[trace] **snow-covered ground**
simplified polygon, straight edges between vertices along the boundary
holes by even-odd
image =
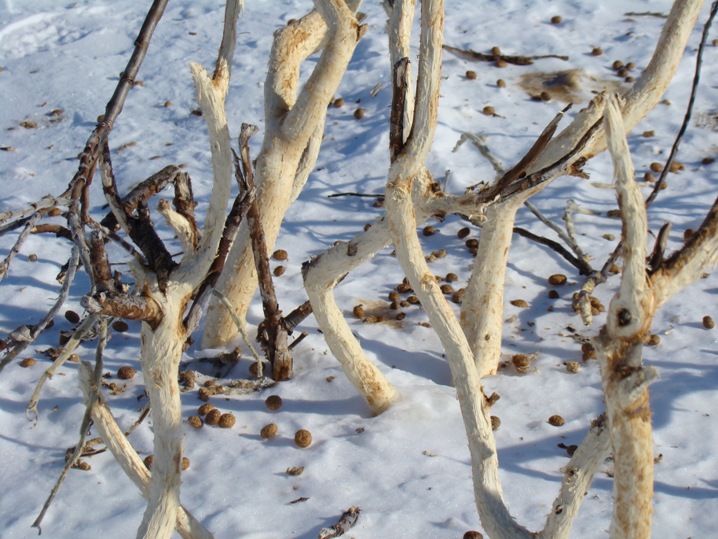
[[[310,316],[300,328],[310,334],[296,349],[294,379],[252,396],[215,398],[214,405],[238,417],[233,429],[186,427],[185,449],[192,466],[183,474],[182,503],[218,538],[313,538],[351,506],[361,507],[361,516],[347,536],[358,538],[457,538],[481,527],[474,504],[467,443],[449,371],[439,343],[419,307],[408,308],[403,323],[366,324],[351,317],[353,305],[375,306],[404,278],[390,248],[351,274],[337,289],[338,299],[368,354],[400,392],[400,400],[385,413],[375,418],[342,373]],[[491,163],[468,141],[455,148],[464,132],[482,136],[493,155],[508,168],[517,162],[564,102],[533,100],[520,83],[528,75],[578,69],[577,98],[585,100],[593,89],[627,84],[610,68],[614,60],[635,63],[635,74],[647,65],[670,1],[452,1],[447,2],[445,43],[486,53],[496,45],[506,54],[567,55],[570,60],[544,59],[530,66],[498,68],[446,53],[439,123],[428,167],[450,193],[495,178]],[[34,1],[6,0],[0,3],[0,210],[20,207],[48,193],[60,194],[77,169],[77,157],[116,85],[150,2],[123,0]],[[603,408],[597,361],[582,361],[579,336],[593,336],[605,319],[601,315],[586,329],[571,309],[571,296],[584,282],[575,269],[548,249],[516,236],[507,276],[504,353],[538,354],[529,373],[520,375],[511,367],[486,380],[486,392],[502,395],[491,411],[502,420],[497,435],[505,496],[515,518],[529,529],[540,529],[558,489],[567,454],[558,444],[577,444]],[[661,343],[645,349],[645,359],[662,373],[651,389],[656,456],[654,536],[658,538],[713,537],[718,505],[718,362],[717,331],[703,328],[703,316],[716,316],[717,279],[709,275],[663,307],[652,326]],[[287,311],[304,301],[300,264],[340,240],[347,240],[382,213],[369,198],[327,196],[343,192],[382,194],[388,162],[389,64],[386,52],[385,15],[378,1],[363,4],[368,26],[338,92],[346,104],[329,110],[322,153],[302,195],[288,213],[277,246],[289,252],[286,273],[276,280],[280,305]],[[196,107],[188,65],[191,60],[212,67],[221,31],[223,4],[217,0],[172,0],[161,21],[140,74],[110,139],[116,175],[123,190],[169,164],[186,164],[203,215],[211,179],[209,151],[203,119],[190,113]],[[57,344],[57,332],[72,327],[61,315],[51,330],[21,356],[38,360],[31,368],[13,362],[0,375],[0,538],[35,537],[30,527],[61,470],[66,449],[76,444],[83,410],[74,363],[69,364],[45,386],[36,426],[24,416],[25,405],[49,359],[38,351]],[[701,162],[717,154],[718,47],[708,46],[694,116],[677,158],[686,168],[671,177],[648,216],[651,231],[670,220],[669,250],[680,246],[685,229],[698,227],[715,196],[718,166]],[[146,504],[107,452],[87,459],[90,471],[72,470],[43,523],[43,536],[60,538],[133,536]],[[227,109],[233,137],[243,121],[259,125],[254,152],[263,133],[262,88],[273,31],[312,8],[308,0],[251,0],[242,18]],[[68,243],[43,235],[29,238],[0,288],[0,332],[4,335],[22,323],[38,322],[58,295],[55,277],[69,253]],[[614,192],[601,186],[611,180],[611,161],[601,155],[587,165],[592,179],[560,178],[533,201],[548,216],[559,224],[568,198],[599,215],[576,214],[578,239],[599,268],[620,235],[620,223],[605,214],[616,207]],[[664,162],[684,114],[706,7],[665,100],[628,136],[639,179],[654,161]],[[106,369],[126,390],[107,397],[120,426],[128,429],[145,403],[141,374],[125,383],[115,377],[120,365],[138,366],[138,324],[113,336],[106,354]],[[606,537],[611,513],[611,481],[608,461],[589,489],[574,527],[574,538]],[[455,218],[434,224],[438,233],[424,239],[427,252],[445,247],[449,255],[431,264],[437,276],[455,271],[465,283],[472,259],[456,232],[467,224]],[[152,452],[151,416],[129,438],[143,457]],[[548,275],[564,272],[569,278],[558,299],[548,299]],[[212,376],[214,369],[195,360],[210,354],[194,347],[186,351],[186,365]],[[553,234],[526,211],[521,211],[518,224],[553,238]],[[88,281],[80,275],[66,307],[77,311]],[[292,436],[300,427],[311,430],[315,442],[307,449],[296,448]],[[183,394],[183,414],[192,416],[201,403],[194,389]],[[617,282],[615,276],[595,294],[607,305]],[[263,402],[269,394],[281,395],[284,405],[272,413]],[[246,377],[250,356],[244,356],[229,376]],[[274,421],[278,436],[264,441],[259,430]],[[15,237],[0,237],[0,256],[6,257]],[[254,325],[261,320],[261,304],[256,301],[248,317]],[[554,413],[563,416],[566,424],[556,428],[546,421]],[[578,373],[567,373],[568,360],[582,363]],[[97,216],[103,213],[100,191],[94,193]],[[93,358],[92,342],[82,348],[81,357]],[[302,465],[305,472],[295,477],[284,471]],[[352,115],[359,105],[366,111],[361,121]],[[482,113],[485,106],[495,107],[495,117]],[[523,298],[528,309],[509,304]]]

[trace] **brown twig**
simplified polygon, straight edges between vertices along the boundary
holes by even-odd
[[[384,198],[384,194],[370,194],[351,192],[343,192],[341,193],[336,193],[328,195],[327,194],[327,198],[332,198],[348,196],[359,197],[373,198],[377,198],[381,199]]]
[[[462,57],[472,60],[491,62],[495,62],[501,60],[509,64],[525,66],[533,64],[534,60],[541,59],[555,58],[561,60],[568,61],[570,57],[559,55],[548,55],[526,56],[495,54],[487,54],[481,53],[468,49],[462,49],[443,44],[443,49]]]
[[[404,126],[404,118],[406,107],[409,71],[409,60],[405,57],[396,62],[392,71],[392,83],[393,87],[390,117],[389,140],[390,138],[390,158],[392,162],[397,158],[404,146],[405,139]]]
[[[596,271],[588,265],[570,252],[562,245],[555,241],[535,234],[521,227],[514,227],[513,231],[517,234],[545,246],[549,247],[560,255],[575,267],[578,269],[581,275],[592,275]]]
[[[60,225],[55,224],[43,223],[44,224],[39,224],[32,228],[31,233],[33,234],[50,233],[55,234],[56,237],[65,239],[72,240],[72,235],[70,231],[67,227]]]
[[[283,324],[290,335],[296,327],[313,312],[310,302],[308,300],[289,313],[286,317],[283,317]]]
[[[523,176],[525,172],[536,160],[551,140],[557,128],[560,121],[571,106],[570,104],[556,115],[553,119],[542,132],[528,151],[520,160],[516,165],[509,170],[492,186],[487,189],[486,195],[488,199],[492,199],[515,181]]]
[[[155,0],[150,8],[135,42],[135,47],[128,63],[123,72],[112,96],[108,103],[104,114],[86,143],[85,147],[80,157],[80,165],[68,188],[68,192],[74,192],[74,186],[79,185],[83,187],[90,184],[94,168],[111,129],[122,110],[127,96],[134,82],[141,65],[146,55],[153,32],[162,16],[168,0]]]
[[[99,161],[102,178],[103,190],[117,223],[124,229],[143,254],[151,270],[157,275],[157,279],[160,290],[165,291],[171,270],[177,265],[157,233],[151,221],[146,205],[147,199],[175,179],[177,170],[171,170],[167,167],[143,182],[128,195],[126,205],[125,200],[121,200],[117,191],[108,145],[104,143]],[[112,230],[112,221],[106,217],[101,223]],[[138,216],[130,214],[134,209]]]
[[[14,257],[16,256],[24,242],[31,233],[37,223],[42,216],[41,212],[35,212],[27,221],[23,230],[19,235],[18,238],[5,259],[0,264],[0,283],[5,276]]]
[[[223,234],[218,246],[217,253],[203,281],[198,288],[192,304],[183,322],[188,336],[198,326],[201,316],[210,298],[211,294],[224,267],[231,244],[241,223],[248,211],[251,203],[254,199],[254,190],[249,189],[242,179],[242,186],[225,221]]]
[[[274,288],[269,263],[267,248],[258,205],[256,201],[252,201],[247,214],[251,235],[252,247],[259,284],[265,318],[264,322],[259,326],[264,330],[259,332],[258,338],[273,369],[272,378],[277,381],[287,380],[292,374],[292,356],[288,348],[287,337],[287,329],[282,322],[281,313]],[[243,174],[248,186],[253,189],[254,181],[248,143],[249,139],[258,129],[254,126],[243,124],[240,136],[240,156]]]

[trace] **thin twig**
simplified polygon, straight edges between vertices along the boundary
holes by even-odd
[[[20,220],[28,218],[38,211],[48,210],[59,207],[65,207],[69,205],[69,200],[66,193],[57,197],[49,195],[44,196],[41,200],[37,201],[22,209],[18,210],[7,210],[0,213],[0,222],[3,226],[0,227],[0,235],[8,230],[15,227],[16,220]]]
[[[262,377],[262,362],[261,358],[252,344],[245,329],[244,325],[232,306],[227,297],[215,288],[212,289],[212,294],[219,299],[219,300],[228,311],[243,340],[248,347],[258,366],[258,376]]]
[[[464,132],[462,134],[452,150],[452,153],[456,152],[466,140],[470,140],[473,144],[484,157],[489,160],[496,173],[503,176],[505,169],[503,165],[493,154],[485,143],[486,136],[478,136],[472,133]],[[475,189],[479,185],[469,186],[469,189]]]
[[[480,61],[495,62],[499,60],[516,65],[532,65],[534,60],[541,59],[555,58],[565,61],[569,60],[569,56],[555,55],[539,55],[531,56],[492,54],[487,54],[481,53],[468,49],[463,49],[457,48],[447,45],[443,45],[442,48],[457,55],[468,59]]]
[[[553,240],[540,236],[520,227],[514,227],[513,231],[519,235],[546,246],[557,252],[570,263],[578,269],[581,275],[590,275],[595,271],[591,267],[568,251],[563,245]]]
[[[80,437],[74,451],[70,457],[66,459],[65,465],[57,481],[36,520],[33,522],[32,527],[36,527],[41,534],[41,523],[46,513],[61,487],[70,469],[76,464],[84,449],[86,436],[92,422],[91,416],[93,406],[98,402],[98,395],[95,391],[87,400],[85,412],[80,427]],[[103,318],[99,323],[99,339],[95,356],[95,361],[94,378],[96,387],[100,387],[102,378],[103,368],[103,353],[109,339],[109,335],[107,329],[107,320]]]
[[[327,198],[331,198],[349,196],[357,197],[378,198],[382,198],[385,196],[382,194],[370,194],[351,192],[343,192],[341,193],[336,193],[328,195],[327,194]]]
[[[675,139],[665,165],[652,191],[646,201],[646,207],[650,206],[657,196],[659,192],[663,187],[681,141],[688,127],[692,113],[698,88],[700,81],[700,75],[703,55],[709,32],[711,26],[718,10],[718,2],[713,2],[709,16],[704,26],[700,43],[697,51],[695,69],[689,100],[684,117],[683,122]]]
[[[646,207],[650,206],[655,199],[668,172],[683,135],[688,127],[700,79],[700,72],[702,65],[702,57],[709,30],[718,9],[718,2],[713,2],[709,17],[704,27],[696,58],[696,66],[689,101],[682,125],[672,147],[669,157],[660,177],[646,201]],[[623,246],[619,241],[599,272],[589,277],[579,294],[574,302],[574,309],[585,314],[581,316],[585,325],[590,325],[590,308],[586,308],[592,291],[599,285],[606,282],[609,270],[620,257]]]
[[[71,251],[71,255],[58,298],[48,312],[39,323],[34,326],[27,331],[22,331],[24,339],[15,341],[6,352],[0,363],[0,372],[29,345],[35,341],[57,314],[66,300],[69,293],[69,289],[74,279],[79,262],[79,251],[76,245]]]
[[[42,212],[35,212],[27,221],[23,230],[19,235],[18,238],[5,259],[0,265],[0,281],[1,283],[6,274],[13,259],[18,253],[23,243],[31,233],[32,230],[42,216]]]
[[[65,362],[79,345],[84,335],[94,326],[95,322],[99,319],[98,315],[91,314],[77,327],[69,340],[63,347],[60,353],[53,363],[43,374],[40,378],[30,399],[26,408],[26,415],[33,415],[35,424],[38,419],[37,405],[39,401],[39,397],[45,382],[48,378],[52,378],[54,374]]]

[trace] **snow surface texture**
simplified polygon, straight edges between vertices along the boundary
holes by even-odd
[[[351,324],[366,350],[402,395],[382,416],[372,417],[329,352],[311,317],[301,326],[311,335],[296,349],[294,379],[257,395],[213,400],[221,410],[234,412],[238,423],[230,430],[186,427],[185,451],[192,465],[183,475],[182,502],[218,538],[313,538],[352,505],[363,511],[349,538],[458,538],[469,529],[481,530],[473,499],[469,453],[447,363],[420,307],[412,307],[401,324]],[[570,60],[546,59],[526,67],[497,68],[445,53],[440,118],[428,168],[453,193],[496,176],[490,164],[469,141],[454,149],[463,132],[485,136],[485,144],[506,168],[514,165],[564,103],[535,101],[519,85],[524,75],[578,69],[575,95],[585,100],[593,89],[622,83],[610,66],[615,59],[634,63],[637,74],[647,63],[664,19],[643,13],[668,13],[670,1],[502,1],[451,0],[447,7],[445,38],[448,45],[486,52],[495,44],[508,54],[567,54]],[[17,208],[48,193],[59,194],[77,169],[77,157],[118,81],[149,3],[126,0],[35,1],[5,0],[0,5],[0,175],[0,210]],[[508,367],[485,381],[487,394],[496,391],[503,398],[491,409],[502,421],[497,437],[505,497],[514,516],[529,529],[540,529],[557,491],[567,454],[557,444],[577,444],[603,408],[597,362],[583,361],[575,335],[592,336],[605,320],[601,315],[586,329],[571,309],[571,296],[584,282],[575,269],[547,249],[516,236],[507,275],[504,353],[538,354],[528,375]],[[718,364],[717,331],[703,328],[702,317],[716,314],[717,279],[710,275],[664,306],[653,324],[661,343],[645,350],[646,361],[662,373],[651,389],[656,456],[654,537],[714,537],[718,496]],[[389,67],[386,53],[385,16],[378,2],[364,3],[369,31],[359,44],[339,92],[346,105],[330,109],[321,156],[304,192],[288,213],[277,245],[290,253],[286,273],[276,280],[280,304],[286,311],[304,301],[300,264],[338,240],[347,240],[382,213],[369,198],[326,198],[336,192],[382,193],[388,163]],[[188,65],[191,60],[212,68],[221,30],[222,2],[205,0],[172,0],[158,28],[135,87],[110,138],[116,175],[123,191],[168,164],[186,164],[203,216],[211,180],[209,149],[203,120],[190,112],[196,107]],[[0,538],[35,537],[31,525],[62,468],[66,449],[75,445],[83,410],[74,364],[69,364],[45,386],[36,427],[24,417],[25,404],[48,361],[38,350],[57,345],[56,332],[72,326],[59,316],[53,329],[22,356],[38,359],[31,369],[10,364],[0,376]],[[140,521],[145,501],[107,452],[87,459],[91,471],[72,471],[44,521],[43,538],[131,537]],[[715,195],[716,167],[701,161],[716,154],[718,47],[708,47],[693,121],[677,157],[685,166],[651,208],[648,225],[655,231],[665,220],[673,223],[669,251],[680,245],[684,229],[697,228]],[[262,85],[273,30],[311,9],[307,0],[250,1],[242,18],[227,109],[233,137],[243,121],[260,126],[254,153],[262,135]],[[55,276],[68,256],[68,244],[45,235],[29,238],[0,289],[0,330],[4,335],[22,323],[39,321],[57,295]],[[600,187],[611,180],[611,162],[602,155],[587,166],[592,179],[561,178],[532,201],[559,224],[568,198],[599,215],[575,215],[579,240],[599,268],[620,235],[620,223],[605,214],[616,206],[613,191]],[[685,111],[700,32],[698,27],[666,98],[628,137],[640,179],[653,161],[664,162]],[[138,366],[138,324],[130,324],[129,332],[114,335],[106,355],[106,369],[126,390],[107,399],[122,429],[130,427],[145,402],[141,374],[126,383],[115,377],[120,365]],[[337,289],[338,300],[349,317],[354,304],[371,307],[404,278],[389,248],[351,274]],[[606,537],[611,511],[610,462],[606,462],[587,494],[574,528],[574,538]],[[425,242],[426,252],[446,247],[448,256],[431,264],[435,274],[457,273],[463,286],[472,259],[456,233],[467,223],[449,218]],[[152,449],[151,417],[129,439],[144,458]],[[557,299],[548,299],[547,276],[561,272],[570,278]],[[211,354],[190,347],[185,358],[189,367],[213,376],[214,368],[194,360]],[[293,433],[301,427],[311,430],[315,442],[304,450],[293,445]],[[521,211],[517,225],[552,236],[528,211]],[[81,312],[78,301],[87,283],[81,274],[66,307]],[[200,404],[195,390],[183,394],[183,412],[188,418]],[[282,395],[284,407],[271,413],[263,402],[269,394]],[[614,277],[596,293],[606,305],[618,280]],[[277,437],[263,441],[259,430],[272,421],[278,425]],[[228,375],[247,376],[248,355]],[[261,318],[261,304],[255,301],[248,320],[255,325]],[[554,413],[563,416],[566,424],[556,428],[546,421]],[[5,257],[15,238],[0,240],[0,256]],[[567,373],[567,361],[581,361],[579,373]],[[84,360],[94,356],[91,341],[80,350]],[[286,468],[305,466],[302,476],[288,476]],[[514,298],[528,301],[528,309],[509,305]],[[352,114],[359,105],[367,112],[359,122]],[[103,203],[99,190],[94,193],[97,216]],[[486,105],[494,106],[496,117],[481,113]]]

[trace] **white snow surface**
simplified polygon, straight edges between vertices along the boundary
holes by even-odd
[[[363,512],[346,537],[450,539],[481,528],[474,501],[467,441],[449,371],[439,342],[419,307],[408,308],[403,324],[365,324],[351,316],[353,305],[381,301],[404,277],[390,248],[384,250],[337,286],[337,299],[369,356],[396,387],[401,397],[388,411],[374,418],[332,357],[312,316],[300,326],[310,336],[296,348],[294,378],[260,393],[212,400],[238,419],[233,429],[185,427],[185,451],[192,464],[183,475],[181,502],[218,538],[314,538],[352,505]],[[568,55],[570,60],[548,59],[502,69],[445,53],[439,122],[428,167],[452,194],[496,176],[490,164],[469,141],[453,151],[463,132],[484,136],[486,145],[506,168],[517,162],[564,103],[535,101],[518,85],[522,74],[581,68],[598,85],[620,82],[610,66],[615,59],[635,63],[635,75],[646,66],[665,18],[625,13],[668,13],[668,0],[447,1],[446,44],[486,52],[496,44],[507,54]],[[77,158],[119,79],[150,3],[125,0],[5,0],[0,3],[0,210],[19,208],[49,193],[60,194],[77,169]],[[594,336],[606,318],[602,314],[586,329],[571,308],[571,297],[585,279],[555,252],[516,236],[507,272],[504,353],[538,354],[529,374],[520,375],[509,366],[485,381],[485,391],[502,395],[491,411],[502,420],[496,433],[504,494],[514,518],[529,529],[540,530],[556,494],[568,456],[557,444],[578,444],[603,408],[597,361],[583,361],[575,335]],[[654,538],[714,538],[718,505],[718,331],[703,328],[704,315],[716,316],[717,279],[711,274],[662,307],[652,326],[661,343],[645,349],[645,360],[662,374],[651,390],[656,456]],[[327,196],[343,192],[382,194],[388,163],[388,122],[391,86],[384,12],[377,0],[362,5],[368,27],[337,93],[346,105],[330,108],[321,155],[303,193],[287,215],[276,247],[289,251],[286,274],[276,280],[279,302],[286,313],[305,300],[300,272],[302,263],[339,240],[348,240],[382,214],[369,198]],[[212,68],[221,32],[223,5],[219,0],[172,0],[159,24],[138,79],[110,136],[115,171],[123,191],[169,164],[184,164],[192,178],[200,219],[206,208],[211,182],[210,157],[204,120],[190,113],[196,106],[188,65],[193,61]],[[36,365],[23,369],[16,360],[0,374],[0,538],[34,538],[33,523],[62,468],[66,449],[76,444],[83,410],[75,364],[69,362],[44,388],[36,426],[24,416],[25,405],[49,359],[38,351],[57,344],[57,332],[72,326],[60,315],[52,328],[19,358],[36,357]],[[693,119],[677,156],[686,169],[673,175],[648,215],[651,231],[671,221],[669,251],[680,246],[685,229],[698,227],[715,196],[718,167],[701,161],[716,154],[718,50],[709,40]],[[43,522],[43,538],[113,538],[133,536],[146,502],[107,452],[88,458],[91,471],[72,470]],[[309,0],[249,0],[241,19],[227,109],[233,138],[243,121],[260,126],[252,147],[255,155],[263,133],[263,81],[274,30],[312,9]],[[55,276],[70,253],[67,241],[41,234],[27,240],[0,288],[0,333],[6,334],[21,324],[38,322],[58,295]],[[612,165],[604,154],[586,166],[592,179],[560,178],[532,201],[559,224],[568,198],[599,215],[575,214],[578,240],[600,268],[620,234],[620,222],[605,215],[616,206],[614,191],[600,186],[611,181]],[[652,161],[665,161],[686,109],[706,5],[666,99],[628,137],[640,181]],[[107,399],[121,428],[129,428],[146,402],[141,373],[127,383],[115,378],[120,365],[138,366],[139,325],[131,322],[129,332],[115,334],[106,353],[105,368],[126,391]],[[606,537],[613,505],[608,460],[592,482],[574,526],[573,538]],[[422,239],[427,253],[445,247],[449,255],[431,264],[436,275],[456,272],[464,285],[472,258],[455,233],[467,223],[451,218],[434,224],[438,233]],[[152,453],[151,416],[129,438],[142,457]],[[197,360],[213,352],[188,348],[183,365],[212,376],[215,369]],[[557,299],[548,299],[548,275],[561,272],[570,278]],[[523,209],[517,224],[554,239],[554,234]],[[66,306],[77,311],[88,280],[80,273]],[[196,388],[182,395],[183,414],[188,418],[200,404]],[[295,430],[310,429],[314,443],[302,450],[292,442]],[[619,279],[613,277],[595,293],[607,305]],[[263,403],[268,394],[281,395],[285,405],[273,413]],[[94,185],[93,212],[97,218],[104,214],[101,190]],[[259,430],[272,421],[278,425],[278,436],[263,441]],[[262,319],[261,302],[255,301],[248,317],[252,329]],[[247,354],[226,377],[247,377]],[[0,256],[5,257],[17,236],[0,237]],[[81,359],[93,360],[94,342],[84,343]],[[555,413],[566,419],[560,428],[546,422]],[[567,373],[568,360],[582,363],[578,374]],[[285,469],[305,466],[300,476],[287,476]],[[508,301],[523,298],[530,306],[521,310]],[[352,114],[359,105],[367,112],[359,122]],[[490,104],[498,117],[481,113]]]

